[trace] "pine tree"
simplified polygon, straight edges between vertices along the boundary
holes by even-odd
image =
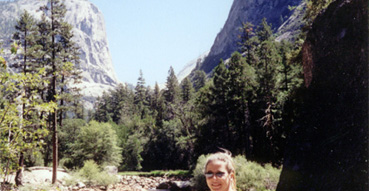
[[[177,78],[174,72],[174,70],[172,66],[171,66],[168,72],[168,75],[166,83],[166,90],[164,91],[165,101],[168,103],[175,103],[177,100],[178,102],[179,90],[179,86]]]
[[[140,71],[140,76],[139,76],[137,84],[135,88],[135,92],[134,103],[136,106],[139,113],[139,115],[141,118],[142,119],[144,118],[146,113],[147,113],[146,108],[149,104],[147,101],[147,96],[145,84],[145,79],[143,78],[143,74],[141,70]]]
[[[47,90],[46,97],[47,101],[56,103],[63,108],[66,98],[64,94],[67,90],[68,86],[66,86],[66,76],[70,79],[78,79],[78,72],[75,72],[75,64],[78,64],[78,59],[76,56],[76,48],[71,40],[72,35],[70,34],[71,27],[65,23],[64,18],[66,11],[65,5],[59,0],[48,0],[48,4],[40,8],[40,9],[44,11],[44,15],[41,21],[38,25],[41,34],[40,43],[43,47],[43,52],[44,54],[42,58],[43,64],[47,65],[47,74],[50,81],[50,85]],[[59,120],[58,117],[59,110],[56,110],[50,113],[50,122],[52,131],[53,159],[53,172],[52,183],[54,184],[57,179],[58,153],[58,126],[63,118],[61,113]],[[77,62],[72,63],[73,61]]]
[[[13,65],[13,67],[17,71],[26,75],[30,73],[33,74],[39,72],[34,66],[35,51],[36,31],[35,19],[26,11],[21,14],[21,15],[15,27],[16,31],[13,38],[18,41],[22,51],[18,56],[19,60],[18,64]],[[15,180],[17,186],[22,185],[22,176],[24,160],[24,153],[26,150],[20,151],[19,163],[19,167],[20,167],[17,171],[16,175]],[[33,91],[29,84],[24,84],[22,91],[24,95],[25,99],[30,99],[31,91]],[[30,106],[23,102],[22,107],[22,118],[26,120],[30,120],[36,116],[27,115],[25,112]],[[26,124],[21,124],[21,128],[30,131],[33,129],[24,125]],[[28,141],[22,135],[24,142]]]
[[[259,60],[258,71],[261,91],[264,97],[265,101],[271,103],[274,101],[273,98],[275,96],[277,67],[280,62],[280,57],[277,50],[276,46],[274,42],[270,40],[266,40],[268,41],[263,41],[260,45],[258,52],[259,56]]]
[[[63,126],[62,122],[65,115],[66,111],[70,110],[74,107],[80,107],[81,103],[79,102],[79,98],[81,98],[80,89],[75,86],[75,84],[81,83],[82,75],[81,77],[81,72],[79,69],[80,60],[79,55],[79,48],[76,43],[72,40],[73,36],[72,29],[73,28],[70,24],[63,22],[61,25],[60,36],[60,40],[61,50],[60,55],[62,62],[61,70],[60,74],[59,85],[60,89],[58,94],[60,98],[59,109],[59,126]]]
[[[181,88],[182,92],[181,90],[182,99],[184,102],[188,102],[191,98],[192,100],[193,94],[193,90],[194,92],[192,84],[189,78],[187,76],[181,83]]]
[[[110,105],[111,99],[107,92],[103,92],[102,96],[97,98],[96,103],[95,101],[94,108],[97,110],[94,112],[93,119],[99,122],[108,122],[111,118],[111,103]]]
[[[234,140],[235,145],[232,146],[234,152],[239,153],[246,154],[248,157],[251,153],[252,144],[251,131],[249,102],[253,102],[255,91],[254,93],[254,88],[257,85],[256,80],[255,70],[245,62],[240,53],[236,52],[233,53],[229,63],[228,72],[229,70],[229,83],[228,81],[229,91],[227,97],[229,110],[230,114],[230,124],[233,137],[230,139]],[[246,75],[246,71],[248,72]]]
[[[151,107],[154,113],[155,118],[156,120],[156,124],[158,127],[162,127],[164,118],[165,111],[165,107],[163,98],[162,93],[160,90],[158,83],[156,82],[153,95],[152,98],[152,103]]]
[[[169,74],[167,78],[166,84],[166,88],[164,91],[165,104],[167,109],[167,113],[165,118],[168,120],[173,119],[175,114],[174,109],[175,111],[176,104],[178,104],[180,93],[180,91],[178,81],[176,76],[172,67],[171,66],[168,72]]]
[[[256,33],[260,41],[261,42],[269,40],[270,37],[271,39],[273,32],[271,28],[271,25],[268,24],[265,17],[264,19],[263,17],[262,21],[257,28],[257,33]]]
[[[199,126],[199,131],[197,134],[198,138],[197,145],[197,153],[211,152],[214,147],[230,148],[231,143],[229,121],[230,119],[228,107],[228,96],[229,88],[228,84],[229,80],[229,75],[224,63],[222,59],[217,67],[213,71],[212,84],[203,88],[199,91],[199,97],[197,100],[198,109],[201,115],[200,118],[204,120]]]
[[[196,70],[194,74],[193,81],[193,87],[196,92],[198,92],[201,88],[205,86],[206,80],[206,73],[202,70]]]
[[[271,35],[271,27],[267,24],[265,18],[259,26],[257,34],[260,40],[260,44],[257,51],[258,57],[258,63],[256,67],[258,78],[259,87],[257,90],[257,99],[254,105],[252,106],[254,114],[254,120],[258,121],[255,125],[261,127],[254,130],[255,140],[258,144],[254,146],[258,153],[257,155],[267,162],[273,158],[274,154],[274,140],[272,140],[277,126],[276,122],[279,117],[277,115],[279,112],[276,103],[279,90],[277,83],[277,77],[279,73],[278,69],[281,64],[281,58],[278,51],[277,46]],[[264,152],[258,152],[263,150]]]
[[[248,22],[245,24],[244,22],[243,25],[240,29],[241,33],[241,35],[239,35],[240,41],[238,43],[240,47],[241,53],[245,53],[246,54],[247,62],[251,65],[255,65],[255,64],[257,61],[257,55],[256,50],[259,43],[259,39],[256,35],[254,31],[255,29],[253,24]]]
[[[38,72],[39,68],[35,68],[35,59],[37,58],[36,53],[38,46],[36,45],[37,37],[37,31],[36,22],[34,18],[25,10],[20,16],[20,18],[17,22],[15,27],[16,31],[13,36],[13,38],[21,48],[21,52],[17,56],[20,61],[12,66],[16,71],[24,73],[24,74],[29,73],[34,73]]]

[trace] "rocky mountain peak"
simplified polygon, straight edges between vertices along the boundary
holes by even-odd
[[[82,71],[83,83],[78,85],[82,90],[82,94],[86,97],[96,97],[101,95],[103,91],[105,91],[115,86],[118,82],[113,66],[106,35],[105,23],[103,15],[97,7],[87,0],[69,0],[64,2],[67,9],[65,20],[67,22],[73,26],[74,41],[80,46],[80,55],[81,61],[80,66]],[[9,40],[14,30],[15,21],[16,21],[23,10],[27,10],[29,12],[37,19],[41,18],[42,13],[39,8],[47,3],[47,0],[17,0],[19,1],[3,2],[0,8],[0,23],[2,26],[6,26],[6,29],[1,29],[2,34],[0,37],[3,41]]]
[[[238,34],[240,34],[239,29],[243,23],[249,22],[256,26],[258,25],[264,17],[266,18],[268,23],[271,23],[275,31],[291,16],[293,12],[289,8],[289,6],[297,6],[301,4],[302,0],[234,0],[228,18],[224,26],[217,36],[211,49],[209,54],[201,65],[195,69],[200,69],[205,71],[207,73],[211,72],[214,67],[218,64],[220,59],[227,60],[225,59],[229,58],[234,51],[238,50],[237,42],[239,42]]]

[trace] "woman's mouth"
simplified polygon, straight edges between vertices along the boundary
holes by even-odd
[[[216,184],[211,184],[211,186],[213,189],[214,190],[219,190],[221,188],[221,184],[214,183]]]

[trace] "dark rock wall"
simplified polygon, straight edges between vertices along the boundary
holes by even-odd
[[[289,137],[288,145],[286,150],[284,164],[277,191],[303,190],[316,191],[320,190],[329,191],[369,191],[368,182],[368,46],[368,0],[337,0],[328,7],[325,12],[317,17],[303,47],[303,52],[305,83],[305,88],[300,92],[303,96],[300,110],[301,114]]]

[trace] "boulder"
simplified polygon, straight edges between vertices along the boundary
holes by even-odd
[[[104,171],[111,175],[117,175],[118,173],[118,168],[115,166],[106,166],[105,168],[104,166]]]
[[[192,187],[191,186],[191,182],[189,181],[168,181],[166,182],[160,183],[157,187],[157,189],[163,189],[173,191],[190,191]]]

